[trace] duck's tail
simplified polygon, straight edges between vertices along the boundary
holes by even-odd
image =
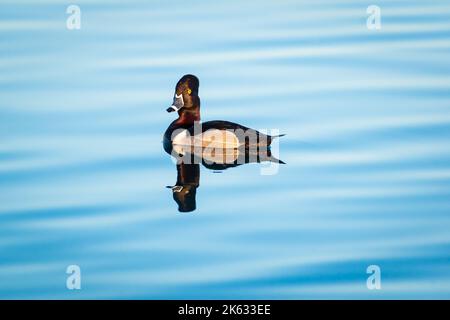
[[[270,156],[269,158],[268,156],[268,161],[281,164],[286,164],[285,162],[279,159],[274,157],[275,156]]]
[[[269,147],[274,139],[282,137],[286,135],[287,134],[280,134],[278,135],[269,135],[268,138],[268,142],[267,140],[268,144],[267,144]]]
[[[265,151],[260,153],[260,158],[259,156],[260,161],[267,161],[282,164],[286,164],[285,162],[273,156],[269,147]]]

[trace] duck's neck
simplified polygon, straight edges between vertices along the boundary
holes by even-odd
[[[179,118],[172,123],[173,126],[178,127],[189,127],[195,124],[193,123],[196,122],[200,121],[200,112],[199,107],[195,107],[197,108],[186,110],[180,110],[179,113]]]
[[[194,122],[196,122],[200,121],[200,114],[199,110],[192,110],[188,111],[185,111],[180,113],[179,117],[176,121],[177,124],[186,125],[190,126],[194,124]]]
[[[196,122],[200,121],[200,107],[192,108],[188,110],[183,110],[178,111],[179,118],[175,120],[171,123],[167,129],[164,134],[164,149],[170,154],[172,151],[172,135],[175,130],[183,128],[183,129],[187,129],[193,126]]]

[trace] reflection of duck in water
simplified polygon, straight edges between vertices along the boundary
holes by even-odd
[[[196,210],[196,191],[199,186],[200,178],[200,168],[199,163],[201,163],[207,168],[211,170],[223,170],[241,165],[242,163],[235,161],[231,163],[212,162],[199,157],[194,154],[188,154],[191,162],[187,163],[180,162],[176,165],[177,171],[177,180],[175,186],[167,186],[172,189],[173,197],[178,206],[178,210],[181,212],[190,212]],[[268,150],[268,155],[261,157],[257,154],[255,158],[244,152],[245,163],[269,161],[268,158],[276,159],[270,156],[270,150]],[[235,153],[232,149],[228,151]]]
[[[271,155],[270,146],[274,139],[281,136],[273,136],[264,134],[256,130],[234,123],[226,121],[211,121],[200,123],[200,99],[198,95],[199,81],[194,75],[185,75],[177,83],[174,96],[173,105],[167,109],[168,112],[177,111],[179,116],[177,120],[173,121],[167,129],[164,135],[164,148],[166,152],[177,158],[177,184],[172,188],[173,196],[179,207],[179,211],[186,212],[195,210],[195,199],[196,189],[199,185],[199,162],[209,169],[221,170],[247,163],[268,161],[278,163],[285,163]]]
[[[188,212],[196,210],[196,190],[199,186],[200,172],[199,164],[177,164],[177,181],[175,186],[169,186],[172,190],[174,199],[178,205],[178,210],[181,212]]]

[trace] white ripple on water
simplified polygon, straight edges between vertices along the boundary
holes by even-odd
[[[436,141],[420,144],[413,142],[407,142],[400,144],[389,144],[383,146],[354,149],[343,151],[332,151],[310,152],[305,151],[297,152],[289,151],[285,153],[286,160],[292,162],[294,166],[306,167],[323,166],[355,165],[360,164],[375,164],[388,163],[398,161],[426,159],[427,158],[437,158],[450,155],[450,147],[446,140],[437,142]]]
[[[113,279],[118,285],[130,283],[142,285],[175,284],[179,285],[192,283],[196,284],[251,279],[257,277],[271,276],[277,269],[286,269],[294,267],[301,271],[317,265],[328,265],[334,262],[354,260],[357,252],[358,260],[370,259],[372,260],[407,257],[410,253],[399,254],[397,248],[391,247],[391,243],[382,244],[378,243],[369,246],[364,242],[351,244],[343,243],[332,245],[328,245],[321,247],[315,246],[313,250],[303,250],[301,255],[292,255],[291,250],[286,250],[283,255],[274,260],[268,252],[262,253],[257,259],[254,255],[251,259],[245,259],[245,251],[239,261],[233,262],[228,262],[221,260],[202,266],[191,266],[187,263],[183,266],[175,265],[155,273],[150,269],[144,267],[136,269],[132,275],[124,271],[116,272],[107,272],[96,275],[93,281],[98,284],[105,283]],[[251,245],[246,253],[253,252]],[[435,239],[426,243],[433,243],[437,237]],[[230,245],[225,248],[231,250]]]
[[[357,135],[377,130],[389,129],[394,130],[426,126],[433,126],[450,124],[450,113],[439,114],[441,113],[432,114],[403,115],[395,115],[388,117],[381,116],[369,118],[361,118],[341,119],[338,121],[324,121],[320,123],[310,124],[303,124],[300,128],[296,127],[298,131],[298,137],[305,140],[319,141],[323,139],[329,139],[333,137],[343,137],[351,135]],[[283,129],[289,131],[290,126]],[[296,137],[291,138],[295,141]]]
[[[140,158],[146,159],[151,155],[160,154],[162,147],[162,135],[134,135],[130,136],[122,135],[108,135],[98,136],[88,135],[66,136],[45,136],[28,138],[18,138],[8,141],[0,147],[0,151],[7,152],[39,152],[34,157],[0,162],[0,173],[9,173],[12,171],[35,170],[68,167],[76,165],[86,166],[100,162],[116,161]]]

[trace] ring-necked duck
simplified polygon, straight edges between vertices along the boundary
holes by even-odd
[[[207,151],[202,153],[202,158],[209,154],[213,155],[212,159],[207,159],[216,163],[221,161],[212,161],[217,159],[217,150],[228,150],[222,154],[231,155],[230,149],[240,149],[241,152],[236,151],[235,155],[231,157],[232,162],[236,162],[241,157],[246,156],[250,153],[257,154],[259,161],[269,161],[283,163],[282,161],[271,156],[270,147],[273,139],[284,135],[271,136],[233,122],[219,120],[200,123],[200,99],[198,95],[199,85],[199,81],[196,76],[188,74],[184,76],[177,82],[172,106],[167,109],[167,112],[178,112],[178,118],[170,124],[164,135],[164,149],[171,155],[173,150],[177,154],[192,153],[193,146],[199,146]],[[214,151],[208,153],[208,148]],[[264,154],[260,151],[264,150]]]

